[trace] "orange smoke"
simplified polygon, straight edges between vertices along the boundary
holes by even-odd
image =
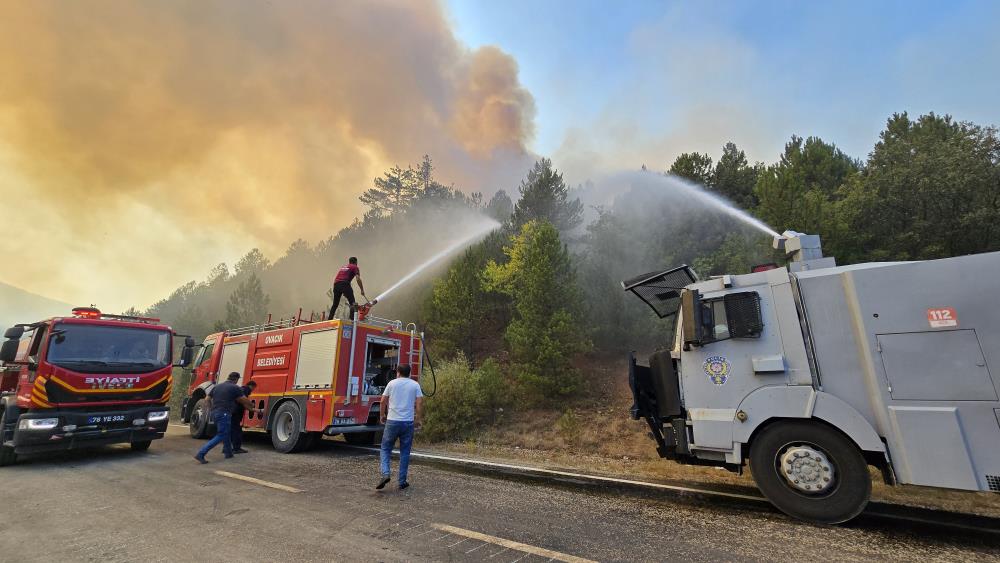
[[[36,230],[34,260],[22,270],[0,274],[5,281],[59,298],[90,302],[107,295],[141,305],[209,267],[259,245],[274,255],[297,237],[315,241],[331,234],[361,212],[356,196],[388,165],[414,163],[426,152],[434,157],[441,179],[469,190],[515,187],[531,159],[525,146],[533,131],[534,99],[518,82],[516,61],[495,47],[470,50],[457,41],[439,5],[433,2],[276,2],[233,0],[207,3],[195,0],[168,2],[8,2],[0,6],[0,77],[0,198],[19,215],[18,231]],[[24,251],[24,241],[0,241],[0,252]]]

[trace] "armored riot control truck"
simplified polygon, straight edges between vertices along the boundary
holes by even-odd
[[[739,472],[747,462],[760,491],[776,506],[791,516],[818,523],[841,523],[858,515],[867,504],[871,489],[869,465],[880,469],[885,482],[1000,493],[1000,373],[1000,321],[1000,252],[916,262],[874,263],[836,266],[832,258],[822,258],[819,236],[787,232],[774,243],[792,256],[790,266],[699,281],[687,266],[651,273],[622,282],[623,288],[646,302],[660,317],[677,316],[672,347],[652,354],[646,367],[630,357],[629,378],[634,397],[631,417],[646,419],[661,457],[691,464],[723,466]]]

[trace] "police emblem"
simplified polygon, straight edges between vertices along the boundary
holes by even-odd
[[[712,383],[716,385],[724,385],[728,379],[731,368],[729,361],[724,356],[710,356],[703,362],[703,370],[709,378]]]

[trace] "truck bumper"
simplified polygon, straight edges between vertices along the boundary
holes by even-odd
[[[340,434],[376,432],[384,431],[385,426],[380,424],[366,425],[355,425],[329,426],[324,430],[324,434],[332,436]]]
[[[69,411],[59,410],[24,413],[18,419],[13,438],[13,445],[17,454],[59,451],[110,444],[140,442],[162,438],[167,429],[169,409],[165,404],[112,411]]]

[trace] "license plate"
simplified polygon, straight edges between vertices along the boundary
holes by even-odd
[[[121,423],[126,421],[126,415],[105,415],[103,416],[92,416],[88,417],[87,422],[89,424],[108,424]]]
[[[340,417],[336,417],[332,420],[334,425],[351,425],[355,423],[355,419],[353,418]]]

